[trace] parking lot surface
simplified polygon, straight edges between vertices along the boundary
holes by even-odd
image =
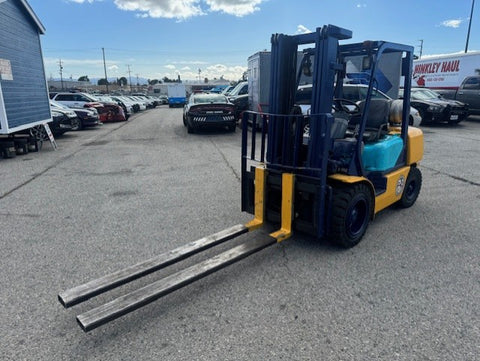
[[[479,360],[480,351],[480,206],[480,117],[473,117],[453,127],[445,125],[424,127],[425,155],[422,163],[423,187],[417,203],[410,209],[387,209],[377,216],[359,245],[346,251],[299,234],[87,334],[77,326],[74,316],[168,274],[166,269],[67,310],[56,300],[59,292],[250,219],[240,211],[240,132],[207,132],[189,135],[181,122],[182,110],[162,107],[132,116],[129,122],[106,124],[97,129],[68,133],[57,140],[57,152],[45,143],[41,152],[1,161],[0,215],[2,260],[0,264],[0,360],[410,360]],[[186,266],[218,252],[212,250],[185,262]]]

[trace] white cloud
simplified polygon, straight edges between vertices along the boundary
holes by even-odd
[[[312,31],[303,25],[301,25],[301,24],[297,26],[297,32],[298,34],[302,34],[311,33]]]
[[[242,74],[247,70],[247,67],[241,66],[227,66],[223,64],[215,64],[200,68],[202,69],[200,75],[201,79],[208,78],[209,80],[218,79],[223,76],[224,79],[231,80],[235,81],[241,78]],[[166,74],[162,74],[162,79],[165,75],[169,78],[176,78],[179,74],[183,80],[198,80],[199,76],[198,69],[183,69],[169,68],[170,72]]]
[[[115,5],[121,10],[132,11],[137,11],[142,13],[138,16],[142,17],[149,16],[153,18],[165,18],[186,19],[194,16],[205,15],[199,5],[200,0],[121,0],[114,0]]]
[[[364,3],[359,3],[355,5],[357,6],[355,7],[360,8],[365,8],[368,6]]]
[[[191,70],[192,69],[188,66],[186,66],[180,69],[183,71]]]
[[[115,71],[119,69],[120,68],[116,65],[112,65],[107,68],[110,70],[115,70]]]
[[[451,20],[446,20],[441,23],[440,25],[445,27],[458,28],[463,21],[462,19],[449,19]]]
[[[172,70],[176,69],[175,65],[171,64],[167,64],[169,65],[165,65],[165,68]]]
[[[171,63],[175,64],[184,65],[200,65],[207,64],[207,62],[203,61],[172,61]]]
[[[206,4],[210,7],[210,11],[218,11],[235,16],[240,17],[247,15],[259,10],[258,4],[259,5],[265,0],[205,0]]]
[[[169,18],[183,20],[196,16],[206,15],[209,12],[221,12],[240,17],[247,15],[259,10],[259,5],[266,0],[114,0],[115,5],[121,10],[137,12],[136,16],[140,18],[148,17],[157,18]],[[86,2],[91,2],[96,0],[69,0],[81,3]]]

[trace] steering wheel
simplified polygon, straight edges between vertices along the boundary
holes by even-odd
[[[360,113],[360,109],[356,102],[347,99],[341,98],[334,98],[333,101],[333,108],[337,111],[341,112],[342,111],[348,114],[356,114]]]

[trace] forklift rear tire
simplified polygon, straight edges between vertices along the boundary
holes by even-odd
[[[333,192],[332,211],[329,238],[338,245],[345,248],[349,248],[358,244],[365,233],[369,223],[372,211],[373,204],[372,195],[367,185],[359,183],[348,186],[344,185],[338,186],[333,188]]]
[[[415,202],[420,192],[421,187],[422,183],[422,175],[420,170],[416,167],[412,166],[408,175],[403,192],[401,199],[398,201],[398,205],[403,208],[407,208],[412,206]]]

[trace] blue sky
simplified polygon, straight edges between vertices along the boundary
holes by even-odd
[[[272,33],[293,34],[314,29],[325,24],[332,24],[353,30],[353,42],[367,40],[386,40],[413,45],[419,54],[420,39],[423,39],[423,55],[450,53],[464,51],[472,0],[440,1],[429,0],[403,1],[374,0],[146,0],[27,0],[47,30],[41,38],[47,77],[59,78],[59,59],[63,60],[63,77],[76,79],[83,74],[93,78],[104,77],[102,48],[105,48],[108,78],[128,76],[128,65],[133,83],[137,77],[151,79],[176,78],[179,73],[182,79],[198,79],[198,68],[202,80],[206,77],[210,79],[223,77],[230,80],[238,80],[247,67],[247,57],[258,51],[270,48],[270,37]],[[468,50],[480,50],[480,3],[476,2]]]

